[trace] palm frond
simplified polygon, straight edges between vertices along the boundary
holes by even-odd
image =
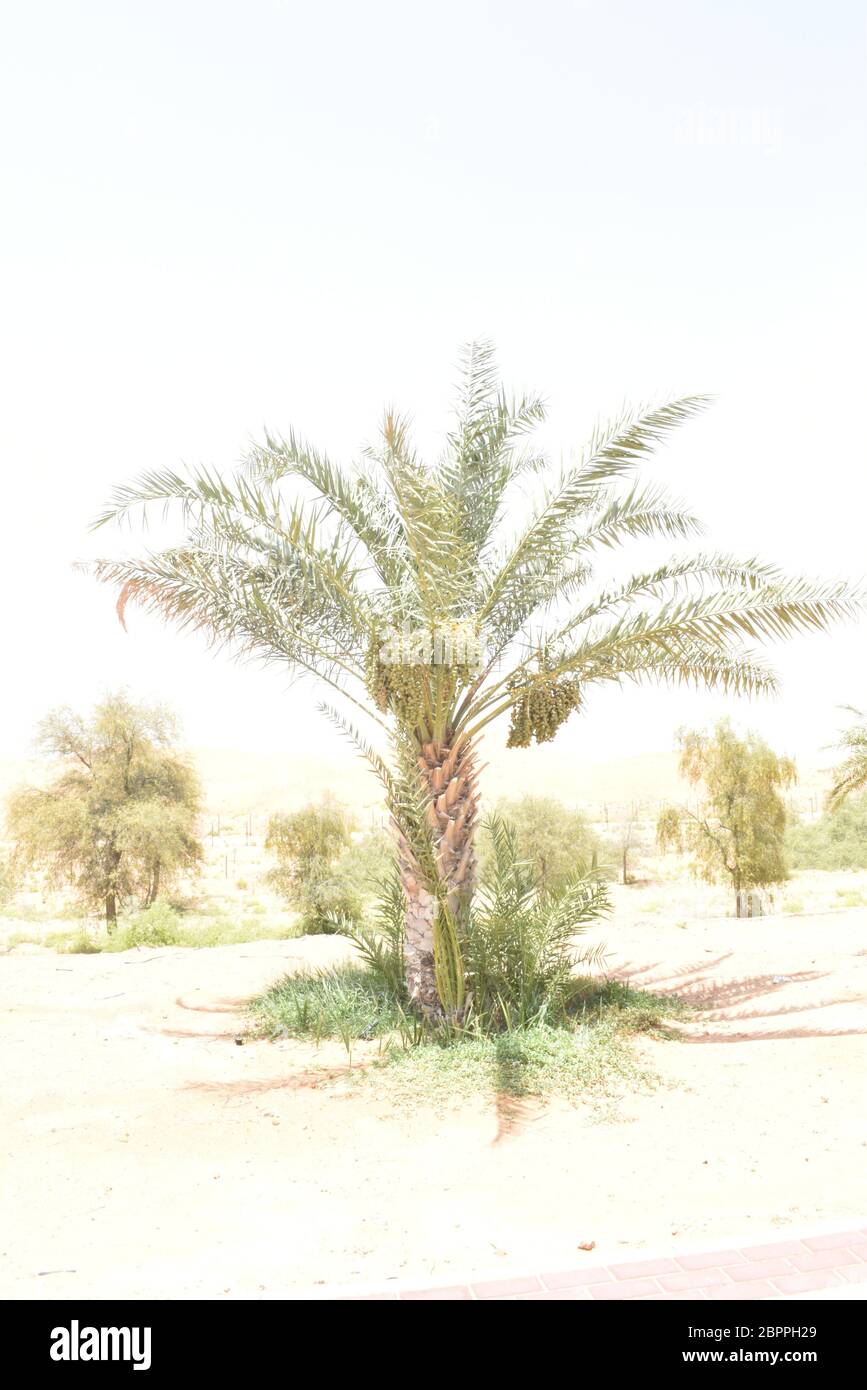
[[[367,456],[378,463],[385,477],[409,555],[419,606],[419,615],[431,625],[447,615],[460,613],[466,608],[466,596],[471,587],[466,548],[457,528],[455,514],[448,495],[438,483],[432,470],[425,468],[410,445],[407,422],[393,412],[387,412],[383,424],[379,450],[369,450]]]
[[[463,378],[459,392],[456,429],[448,435],[446,452],[436,472],[437,483],[448,496],[469,561],[475,565],[489,543],[501,513],[505,496],[511,483],[541,461],[536,454],[519,450],[520,440],[545,419],[545,404],[536,396],[510,397],[499,383],[492,344],[485,341],[468,344],[462,356]]]
[[[654,611],[623,615],[608,626],[591,630],[568,658],[577,671],[585,654],[603,654],[606,648],[621,651],[633,644],[646,648],[657,646],[663,651],[675,651],[679,645],[697,641],[724,650],[729,642],[742,640],[763,641],[790,637],[800,632],[823,630],[841,619],[855,616],[864,605],[865,595],[840,581],[823,582],[806,579],[776,577],[764,583],[760,571],[747,567],[740,571],[735,563],[730,576],[742,575],[738,588],[677,596],[663,603]],[[662,575],[659,584],[669,581]],[[728,572],[722,566],[720,576]]]
[[[603,492],[588,522],[576,531],[572,544],[576,552],[606,547],[611,548],[638,537],[677,540],[700,536],[706,529],[696,516],[681,505],[671,500],[665,490],[657,485],[647,486],[635,485],[626,496],[612,496],[609,501]]]
[[[554,564],[561,563],[570,546],[575,522],[598,502],[600,493],[635,469],[637,464],[653,453],[672,431],[705,409],[711,399],[704,396],[692,396],[671,401],[652,409],[625,415],[607,427],[599,427],[577,462],[563,472],[555,485],[549,488],[523,531],[502,550],[484,577],[480,611],[486,616],[521,588],[524,573],[542,563]]]
[[[855,722],[841,734],[837,747],[845,756],[843,760],[834,770],[834,781],[826,799],[829,811],[837,810],[849,796],[864,790],[867,785],[867,713],[848,705],[846,710],[855,717]]]
[[[247,456],[243,467],[252,480],[263,480],[273,486],[290,476],[300,478],[311,487],[337,520],[349,528],[368,553],[383,583],[390,584],[398,579],[405,557],[394,515],[385,507],[373,505],[367,480],[359,469],[350,474],[292,432],[285,438],[266,433],[264,445],[253,446]]]

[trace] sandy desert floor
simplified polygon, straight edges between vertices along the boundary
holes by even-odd
[[[62,956],[31,946],[0,961],[2,1032],[0,1295],[7,1297],[278,1297],[325,1286],[412,1278],[440,1282],[475,1272],[574,1261],[580,1243],[596,1242],[590,1261],[632,1250],[750,1234],[867,1214],[867,909],[820,916],[674,923],[619,917],[597,932],[609,946],[608,970],[638,985],[681,993],[702,1007],[680,1042],[642,1041],[639,1047],[664,1084],[621,1100],[611,1114],[589,1105],[524,1105],[505,1123],[493,1099],[399,1110],[370,1084],[346,1086],[342,1046],[233,1041],[243,1025],[242,1002],[288,969],[332,962],[347,949],[341,942],[323,937],[196,950],[143,950],[114,955]]]

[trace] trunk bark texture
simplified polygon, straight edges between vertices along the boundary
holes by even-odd
[[[453,741],[427,742],[419,750],[418,765],[430,797],[427,812],[439,877],[450,913],[458,919],[468,906],[476,882],[475,835],[478,810],[477,777],[475,747],[468,741],[459,737]],[[443,1010],[436,983],[435,946],[437,900],[436,885],[426,884],[410,847],[398,828],[397,833],[401,879],[407,901],[404,952],[407,988],[411,1002],[423,1017],[432,1019],[442,1016]]]

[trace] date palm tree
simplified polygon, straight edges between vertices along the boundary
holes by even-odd
[[[636,472],[676,428],[705,408],[708,398],[692,396],[633,411],[597,428],[582,452],[557,471],[532,447],[531,436],[546,414],[535,395],[511,396],[500,385],[489,343],[466,347],[454,422],[438,461],[427,464],[414,451],[405,420],[386,412],[378,442],[351,469],[339,466],[295,434],[264,437],[230,478],[211,471],[153,471],[116,490],[95,527],[155,506],[179,508],[187,532],[181,544],[130,559],[105,559],[94,565],[96,577],[117,587],[119,616],[131,601],[243,654],[285,664],[331,688],[340,701],[320,706],[364,749],[385,786],[397,839],[399,867],[406,899],[405,960],[408,995],[422,1016],[460,1018],[466,1004],[460,944],[476,879],[474,841],[479,815],[479,738],[495,720],[509,718],[508,746],[550,741],[594,685],[642,681],[692,683],[721,691],[758,692],[774,690],[775,678],[748,644],[825,626],[858,610],[862,598],[843,584],[787,577],[770,563],[700,550],[603,586],[592,584],[594,555],[639,538],[691,539],[703,530],[694,516],[655,484],[641,483]],[[365,711],[388,735],[388,746],[367,741],[340,709],[348,703]]]

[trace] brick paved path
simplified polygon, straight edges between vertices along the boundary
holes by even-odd
[[[759,1245],[731,1246],[727,1249],[613,1263],[471,1282],[460,1285],[372,1292],[347,1296],[375,1300],[628,1300],[632,1299],[753,1300],[804,1296],[819,1290],[841,1289],[840,1297],[851,1297],[855,1284],[867,1285],[867,1225],[843,1231],[804,1236]]]

